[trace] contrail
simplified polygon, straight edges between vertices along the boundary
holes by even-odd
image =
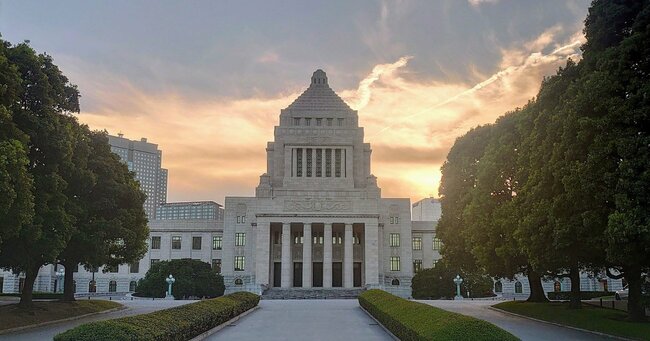
[[[471,88],[465,90],[443,101],[400,119],[396,123],[386,126],[368,138],[373,138],[387,130],[404,121],[423,114],[435,109],[442,107],[466,95],[472,94],[509,74],[527,67],[535,63],[538,59],[550,56],[555,56],[562,53],[565,50],[577,47],[583,43],[579,40],[578,40],[558,48],[546,55],[542,55],[538,52],[530,54],[524,63],[516,66],[511,66],[497,72],[487,79],[475,85]],[[531,57],[539,54],[540,56],[531,61]]]
[[[368,76],[360,82],[356,92],[356,103],[352,106],[355,110],[359,110],[365,107],[369,102],[371,95],[370,86],[379,79],[382,74],[391,72],[406,65],[413,56],[403,56],[393,63],[376,65]]]

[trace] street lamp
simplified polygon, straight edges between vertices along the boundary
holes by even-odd
[[[65,272],[64,269],[60,268],[56,273],[57,280],[57,287],[55,287],[55,292],[58,292],[63,285],[63,280],[65,276]]]
[[[461,294],[460,287],[461,283],[462,285],[463,280],[458,274],[453,280],[453,281],[456,285],[456,295],[454,298],[454,300],[462,300],[463,298]]]
[[[166,298],[169,299],[174,299],[174,297],[172,295],[172,286],[175,281],[175,279],[171,274],[164,280],[167,282],[168,286],[168,290],[166,294]]]

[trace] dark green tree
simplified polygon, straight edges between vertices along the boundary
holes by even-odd
[[[158,262],[151,267],[143,279],[138,282],[137,292],[142,295],[148,297],[165,297],[167,286],[165,279],[171,274],[176,280],[173,286],[172,292],[175,298],[179,299],[193,297],[217,297],[223,295],[225,288],[222,276],[212,269],[210,264],[198,260],[190,259],[179,259],[175,260]]]
[[[451,298],[456,295],[456,286],[453,281],[457,274],[464,278],[461,287],[461,294],[466,297],[469,291],[470,297],[477,298],[494,296],[493,291],[493,281],[487,274],[480,272],[465,272],[459,271],[449,265],[445,258],[436,263],[435,268],[423,269],[415,274],[412,281],[412,294],[415,299],[440,299]]]

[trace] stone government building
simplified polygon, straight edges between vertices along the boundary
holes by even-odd
[[[380,288],[404,297],[411,296],[411,278],[420,269],[433,267],[440,258],[441,241],[435,237],[435,228],[440,215],[440,202],[433,198],[426,198],[411,205],[409,198],[382,198],[376,179],[371,172],[371,146],[364,142],[364,129],[359,126],[358,115],[329,86],[326,73],[319,69],[312,75],[310,87],[280,114],[279,125],[275,127],[274,141],[267,144],[267,172],[261,175],[254,197],[226,197],[225,208],[214,201],[166,203],[167,170],[162,168],[162,150],[145,139],[129,140],[120,135],[108,137],[112,149],[134,172],[148,196],[145,208],[150,221],[149,250],[141,260],[114,268],[86,269],[79,265],[74,271],[76,295],[116,294],[133,292],[152,264],[162,260],[189,258],[207,262],[224,276],[227,292],[245,290],[257,293],[272,292],[288,293],[314,287],[331,292],[372,288]],[[505,297],[527,298],[528,294],[527,278],[518,276],[513,280],[495,280],[495,292]],[[56,276],[57,266],[48,265],[41,268],[35,284],[35,291],[47,292],[63,290]],[[589,277],[583,274],[581,290],[615,290],[621,287],[621,280]],[[0,292],[21,292],[24,275],[0,270]],[[569,291],[570,283],[566,280],[555,282],[544,282],[545,291]]]

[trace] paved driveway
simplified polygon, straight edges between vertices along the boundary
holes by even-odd
[[[127,316],[147,313],[194,302],[189,300],[179,300],[175,301],[161,300],[143,300],[123,301],[117,301],[128,308],[109,313],[93,315],[88,317],[61,323],[49,325],[41,327],[8,334],[0,334],[0,340],[51,340],[57,334],[87,322],[117,318]]]
[[[338,341],[353,340],[357,341],[368,340],[392,340],[388,334],[360,309],[357,300],[260,300],[260,308],[231,325],[212,335],[208,340],[262,340],[266,341],[277,340],[333,340]]]
[[[479,300],[475,301],[429,300],[422,300],[421,302],[447,310],[475,317],[492,323],[508,331],[514,335],[525,341],[530,340],[612,340],[612,338],[603,337],[595,334],[584,332],[558,326],[542,323],[489,309],[490,306],[500,302],[490,301],[483,301]]]

